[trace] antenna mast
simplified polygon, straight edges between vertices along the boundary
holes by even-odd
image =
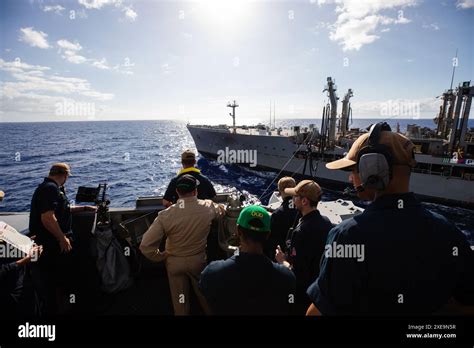
[[[456,49],[456,52],[455,57],[453,63],[452,77],[451,80],[450,88],[452,91],[454,76],[456,67],[458,62],[457,63],[458,49]]]
[[[276,115],[275,113],[276,109],[276,105],[274,100],[273,111],[273,117],[274,119],[273,128],[276,128]]]
[[[271,130],[272,124],[272,102],[270,99],[270,122],[269,126]]]
[[[233,132],[235,135],[236,131],[235,114],[235,108],[239,106],[240,105],[236,104],[236,102],[234,99],[233,103],[228,102],[227,107],[231,107],[233,112],[228,114],[233,118]]]

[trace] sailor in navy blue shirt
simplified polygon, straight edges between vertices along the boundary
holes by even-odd
[[[239,254],[235,255],[224,261],[215,261],[210,263],[201,274],[200,285],[201,290],[207,300],[213,314],[218,315],[287,315],[291,313],[295,300],[295,278],[291,271],[285,267],[273,262],[263,254],[263,245],[270,232],[270,217],[267,211],[259,206],[250,206],[243,209],[237,222],[238,228],[238,233],[241,243]]]
[[[72,223],[70,204],[65,192],[63,186],[59,186],[57,182],[51,177],[46,177],[42,183],[38,186],[33,195],[31,204],[29,226],[30,235],[36,236],[35,240],[38,244],[46,246],[45,257],[49,257],[49,254],[53,252],[52,249],[60,251],[60,243],[61,239],[52,234],[44,224],[45,213],[49,212],[53,213],[58,225],[61,232],[66,235],[70,234],[71,230],[71,221]]]
[[[216,192],[211,182],[207,177],[203,175],[199,169],[195,167],[196,161],[194,152],[190,150],[186,150],[182,153],[181,158],[183,169],[179,171],[177,175],[171,180],[167,188],[163,197],[163,205],[167,207],[175,203],[178,199],[178,195],[176,191],[176,186],[178,178],[185,174],[191,175],[198,181],[197,192],[197,199],[212,199],[216,196]]]
[[[90,210],[95,211],[95,206],[70,206],[69,201],[65,193],[64,185],[70,175],[70,166],[65,163],[54,163],[51,168],[49,174],[34,192],[31,203],[29,226],[29,234],[36,237],[35,242],[43,247],[42,257],[33,266],[33,276],[38,287],[40,295],[46,303],[45,308],[46,315],[56,314],[56,289],[63,283],[72,283],[72,279],[76,281],[78,277],[73,271],[75,257],[73,253],[71,224],[72,220],[71,212]]]
[[[287,188],[294,188],[296,184],[295,180],[291,177],[283,177],[278,182],[278,190],[282,199],[282,203],[271,215],[271,232],[268,241],[266,242],[264,252],[273,261],[275,257],[275,250],[279,244],[281,248],[285,253],[287,251],[289,234],[291,234],[290,228],[295,226],[300,216],[299,212],[294,205],[291,196],[285,194],[284,191]]]
[[[296,304],[294,314],[300,315],[304,315],[311,302],[306,293],[306,289],[319,276],[319,264],[324,251],[325,244],[328,233],[333,226],[327,217],[321,215],[317,209],[322,193],[321,189],[317,183],[311,180],[303,180],[294,188],[288,188],[284,190],[286,194],[293,196],[294,205],[300,212],[302,216],[291,237],[290,246],[286,257],[282,251],[281,246],[277,247],[276,255],[275,257],[278,262],[292,269],[296,277],[297,290],[296,295]]]
[[[463,233],[445,218],[426,209],[418,202],[413,193],[408,192],[411,167],[415,165],[413,153],[414,145],[409,139],[397,133],[392,133],[386,125],[378,124],[372,128],[370,133],[362,136],[354,143],[346,157],[326,165],[330,169],[352,169],[351,178],[360,198],[373,201],[363,213],[340,224],[329,232],[319,277],[306,291],[313,302],[308,311],[308,315],[423,315],[439,312],[452,298],[461,304],[474,305],[474,262],[473,253]]]

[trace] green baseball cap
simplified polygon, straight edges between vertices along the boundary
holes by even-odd
[[[237,221],[237,225],[241,226],[243,228],[263,232],[269,232],[271,228],[270,229],[271,223],[271,218],[269,213],[264,208],[260,206],[253,205],[244,208],[240,213]],[[251,225],[250,221],[255,219],[262,221],[262,227],[256,227]]]

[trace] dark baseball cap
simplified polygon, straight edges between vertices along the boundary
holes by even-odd
[[[176,188],[181,190],[182,191],[186,192],[190,192],[194,190],[199,185],[199,181],[193,176],[188,174],[184,174],[177,179]]]

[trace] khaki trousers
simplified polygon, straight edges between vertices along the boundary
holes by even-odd
[[[190,283],[200,304],[205,313],[209,314],[207,303],[199,288],[198,282],[199,284],[200,275],[206,264],[206,258],[205,253],[184,257],[172,256],[168,256],[166,260],[166,265],[170,289],[173,306],[175,315],[190,315]]]

